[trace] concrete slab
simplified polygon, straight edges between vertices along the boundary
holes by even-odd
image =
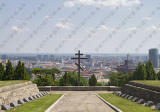
[[[115,111],[101,100],[95,95],[96,92],[91,91],[85,92],[87,91],[74,91],[64,92],[66,91],[61,92],[56,91],[52,92],[51,90],[50,94],[55,94],[55,92],[58,93],[62,94],[63,93],[65,94],[63,98],[52,108],[50,112],[86,112],[84,111],[91,112],[115,112]],[[107,92],[103,92],[105,91],[101,92],[102,91],[96,93],[109,93]],[[111,91],[110,93],[112,93]]]

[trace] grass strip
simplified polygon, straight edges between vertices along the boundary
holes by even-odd
[[[12,110],[6,111],[9,112],[44,112],[46,110],[55,102],[63,95],[61,94],[49,94],[45,96],[38,99],[32,101],[25,104],[23,104],[17,107]]]
[[[120,97],[113,94],[99,94],[99,96],[103,98],[105,100],[110,103],[124,112],[154,112],[152,111],[156,112],[160,112],[158,110],[154,110],[150,107],[146,107],[141,105],[142,104],[138,104],[135,102],[133,102],[130,100],[125,99]]]
[[[160,87],[160,81],[158,80],[135,80],[131,81],[134,82],[144,84],[155,86],[156,86]]]
[[[0,87],[9,86],[15,84],[17,84],[27,82],[27,80],[11,80],[7,81],[0,81]]]

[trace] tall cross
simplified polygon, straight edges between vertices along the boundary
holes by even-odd
[[[73,59],[78,59],[78,65],[75,61],[76,66],[77,64],[78,70],[78,86],[80,86],[80,68],[83,72],[83,70],[80,65],[80,59],[88,59],[86,58],[81,58],[80,55],[84,55],[82,54],[80,54],[80,50],[78,50],[78,54],[74,54],[79,56],[78,57],[79,58],[70,58]]]

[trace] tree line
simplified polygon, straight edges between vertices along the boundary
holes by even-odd
[[[37,84],[39,86],[50,86],[54,85],[55,78],[55,74],[57,74],[61,73],[61,71],[55,68],[49,69],[45,69],[35,68],[30,71],[37,76],[36,77],[36,78],[33,82]]]
[[[129,73],[123,74],[122,72],[118,72],[116,75],[116,73],[112,73],[110,77],[110,81],[109,81],[108,85],[117,86],[122,86],[132,80],[158,80],[156,79],[160,80],[160,72],[157,73],[157,75],[154,69],[151,61],[147,61],[146,64],[143,64],[139,62],[138,65],[134,71],[134,73]]]
[[[12,64],[8,59],[7,65],[6,63],[6,67],[4,67],[4,66],[1,62],[0,65],[0,80],[30,80],[31,78],[31,76],[26,73],[26,69],[24,63],[21,63],[21,61],[18,62],[18,64],[15,69],[13,68]]]

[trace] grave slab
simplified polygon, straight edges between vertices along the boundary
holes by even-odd
[[[154,103],[152,101],[148,101],[145,105],[146,106],[150,106],[148,107],[153,106]]]
[[[40,92],[39,96],[42,97],[43,96]]]
[[[25,103],[21,98],[19,101],[18,99],[18,104],[24,104]]]
[[[44,93],[40,93],[44,96],[46,95]]]
[[[139,104],[144,104],[146,102],[142,99],[140,99],[136,102]]]
[[[10,105],[4,104],[3,106],[2,104],[1,110],[10,110],[11,109]]]
[[[125,99],[129,99],[127,98],[131,96],[127,95],[126,94]]]
[[[35,98],[33,99],[37,99],[36,95],[35,95],[31,97]]]
[[[121,93],[117,96],[121,96],[123,94]]]
[[[118,96],[119,96],[120,93],[115,94]]]
[[[160,103],[158,103],[155,107],[156,110],[160,110]]]
[[[30,100],[34,100],[35,99],[31,96],[27,98]]]
[[[139,99],[136,97],[132,99],[133,102],[137,102]]]
[[[127,94],[122,94],[121,96],[123,99],[126,95]]]
[[[12,107],[17,107],[18,105],[19,104],[15,101],[13,102],[11,102],[10,105]]]
[[[131,96],[127,98],[129,99],[127,100],[131,100],[135,97]]]
[[[25,101],[23,102],[29,102],[31,101],[27,98],[22,99]]]
[[[36,95],[37,98],[40,98],[40,95]]]

